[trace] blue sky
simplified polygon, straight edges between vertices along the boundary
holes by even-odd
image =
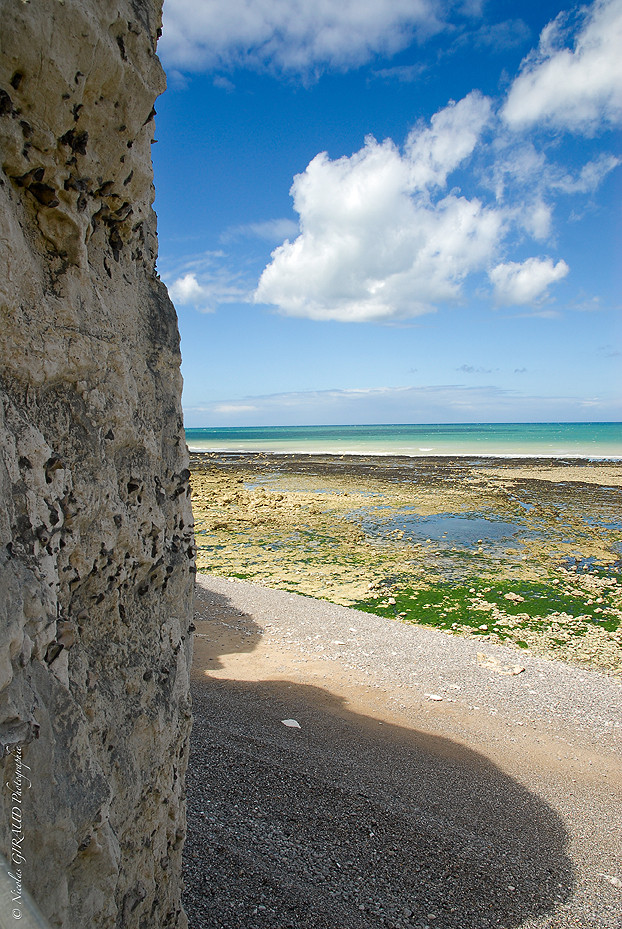
[[[177,307],[182,342],[186,426],[368,423],[622,420],[621,232],[622,0],[605,0],[578,7],[546,0],[338,0],[165,0],[160,56],[168,75],[168,91],[157,101],[157,144],[153,147],[160,250],[158,269]]]

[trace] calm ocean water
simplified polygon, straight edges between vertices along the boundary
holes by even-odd
[[[187,443],[191,451],[258,451],[288,453],[364,454],[422,456],[469,456],[590,458],[622,459],[622,423],[511,423],[505,424],[371,425],[268,427],[186,428]]]

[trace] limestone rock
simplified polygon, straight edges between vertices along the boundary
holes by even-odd
[[[23,828],[23,879],[52,926],[73,927],[185,927],[181,903],[181,847],[184,835],[184,778],[190,722],[189,669],[194,550],[186,448],[182,430],[179,341],[175,311],[155,271],[157,245],[150,152],[155,97],[164,89],[164,76],[156,56],[161,0],[51,0],[47,2],[0,1],[0,721],[1,774],[0,850],[10,858],[12,793],[18,748],[32,784],[19,796]]]

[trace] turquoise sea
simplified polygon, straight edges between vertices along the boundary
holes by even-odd
[[[296,453],[346,455],[464,456],[586,458],[597,459],[622,459],[622,423],[497,423],[491,424],[376,425],[186,428],[186,440],[191,451],[206,451]]]

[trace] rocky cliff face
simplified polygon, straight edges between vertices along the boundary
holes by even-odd
[[[181,417],[178,331],[174,309],[155,273],[156,239],[150,150],[155,99],[165,86],[155,49],[162,0],[0,0],[0,615],[0,747],[3,752],[0,821],[0,848],[8,859],[18,846],[22,860],[12,862],[53,927],[182,927],[180,861],[184,833],[183,786],[190,721],[188,690],[189,638],[194,556],[186,454]]]

